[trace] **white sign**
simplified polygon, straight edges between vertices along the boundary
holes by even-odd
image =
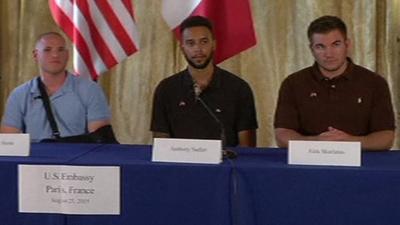
[[[152,161],[165,162],[172,162],[195,163],[199,163],[216,164],[221,163],[222,155],[222,144],[220,140],[213,140],[191,139],[183,139],[161,138],[155,138],[153,145],[152,157]]]
[[[19,212],[40,213],[86,214],[95,214],[120,215],[120,171],[119,167],[111,166],[100,166],[98,167],[80,166],[40,165],[18,165]]]
[[[4,134],[0,134],[0,156],[29,156],[30,150],[30,138],[29,134],[10,134],[6,133]]]
[[[360,142],[344,142],[322,141],[289,141],[288,158],[288,164],[311,165],[319,165],[342,166],[361,166],[361,146]]]

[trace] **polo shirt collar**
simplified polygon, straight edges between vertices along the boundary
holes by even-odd
[[[340,75],[331,80],[344,79],[350,80],[354,76],[352,72],[355,66],[351,58],[347,57],[348,64],[346,70]],[[317,63],[316,61],[312,67],[312,73],[315,78],[321,81],[324,80],[326,80],[326,77],[322,75]]]
[[[219,67],[215,66],[214,67],[214,72],[212,76],[212,80],[210,82],[207,88],[219,88],[221,84],[221,77],[220,72],[221,74],[221,70]],[[184,72],[183,77],[183,81],[185,85],[189,86],[193,86],[193,82],[194,82],[190,74],[188,69],[187,68]]]
[[[73,76],[71,73],[67,72],[66,71],[67,75],[66,79],[60,90],[58,91],[53,95],[49,98],[54,98],[62,95],[65,93],[69,92],[73,92]],[[34,97],[38,97],[41,95],[38,86],[37,80],[36,77],[33,81],[33,85],[31,87],[30,91],[33,96]]]
[[[32,80],[32,84],[30,88],[30,92],[33,97],[36,98],[36,97],[40,97],[40,95],[41,95],[38,87],[37,76],[36,78]]]

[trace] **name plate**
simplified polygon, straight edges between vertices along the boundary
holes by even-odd
[[[361,166],[361,146],[360,142],[345,142],[323,141],[289,141],[288,158],[288,164],[309,165],[318,165],[341,166]]]
[[[30,152],[30,138],[29,134],[0,134],[0,156],[29,156]]]
[[[155,138],[153,145],[152,157],[152,161],[161,162],[174,162],[191,163],[195,163],[216,164],[221,163],[222,157],[222,144],[220,140],[213,140],[191,139],[183,139],[161,138]]]
[[[34,213],[51,213],[74,214],[95,214],[120,215],[120,171],[119,167],[111,166],[98,166],[100,167],[78,166],[44,165],[18,165],[18,188],[19,212]]]

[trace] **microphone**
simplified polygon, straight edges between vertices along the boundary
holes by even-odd
[[[235,152],[231,150],[226,150],[225,148],[226,142],[226,138],[224,125],[221,121],[211,109],[204,101],[200,96],[200,95],[202,91],[199,85],[195,82],[194,81],[193,86],[195,101],[199,101],[201,105],[205,108],[208,113],[217,123],[220,127],[220,137],[222,144],[222,149],[223,157],[232,158],[236,158],[237,156],[236,152]]]
[[[195,82],[194,82],[193,86],[195,101],[196,101],[201,97],[199,97],[202,91],[199,85]]]

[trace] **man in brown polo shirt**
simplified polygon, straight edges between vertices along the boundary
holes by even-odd
[[[332,16],[323,16],[312,22],[308,28],[308,35],[311,51],[315,59],[315,64],[288,76],[281,85],[274,121],[276,140],[279,147],[287,147],[289,140],[345,141],[360,141],[364,150],[383,150],[390,149],[393,143],[395,125],[393,107],[387,82],[379,75],[353,63],[351,59],[347,57],[350,41],[347,37],[346,25],[340,18]]]

